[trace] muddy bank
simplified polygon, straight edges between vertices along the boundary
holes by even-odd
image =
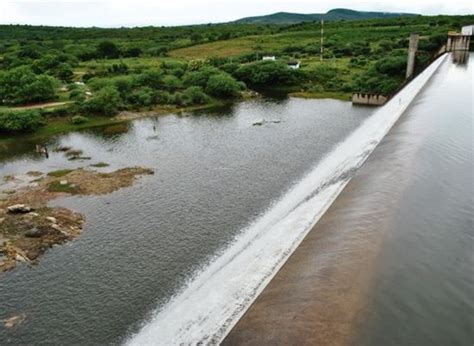
[[[3,179],[8,182],[9,190],[3,190],[0,200],[0,273],[15,268],[17,262],[36,263],[41,254],[54,245],[64,243],[73,239],[80,235],[84,222],[84,216],[69,209],[57,207],[48,207],[48,202],[59,197],[74,195],[97,195],[106,194],[131,185],[138,176],[154,173],[150,169],[138,167],[133,167],[116,170],[110,173],[103,173],[82,168],[74,170],[60,170],[45,174],[41,172],[32,172],[19,176],[8,176]]]

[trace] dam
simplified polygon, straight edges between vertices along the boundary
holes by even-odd
[[[422,233],[414,233],[415,238],[432,241],[424,251],[412,251],[410,256],[388,243],[384,250],[384,237],[398,235],[387,231],[397,217],[406,221],[426,223],[437,215],[419,213],[420,219],[409,219],[395,202],[407,196],[406,183],[425,176],[418,171],[404,172],[399,169],[425,164],[422,173],[447,174],[442,162],[450,161],[449,171],[460,173],[452,179],[440,178],[442,189],[430,188],[436,192],[453,191],[450,197],[426,194],[429,200],[446,202],[425,207],[451,223],[450,227],[461,231],[450,235],[455,243],[468,244],[462,236],[470,236],[465,227],[472,219],[472,210],[466,207],[458,184],[468,186],[470,167],[466,162],[472,104],[456,101],[447,118],[441,106],[453,102],[439,96],[462,85],[464,89],[458,96],[472,91],[465,79],[472,81],[470,65],[453,65],[451,55],[445,55],[428,68],[382,108],[352,107],[351,103],[334,100],[305,100],[294,98],[264,98],[182,116],[173,114],[156,118],[138,119],[121,126],[106,126],[49,138],[40,143],[32,140],[15,141],[0,148],[0,176],[21,176],[26,172],[77,168],[80,164],[53,150],[48,159],[34,155],[35,144],[51,147],[66,146],[81,149],[94,162],[108,162],[109,167],[100,168],[101,173],[132,165],[152,167],[156,174],[142,178],[136,185],[108,195],[72,197],[56,200],[53,204],[76,210],[86,217],[85,229],[80,237],[64,246],[50,248],[37,266],[19,265],[16,270],[1,278],[2,319],[17,315],[25,316],[19,327],[0,330],[0,345],[56,342],[60,344],[204,344],[233,343],[244,337],[249,342],[260,342],[266,327],[274,336],[289,337],[288,317],[293,316],[295,331],[302,326],[312,331],[314,339],[324,334],[339,340],[373,340],[374,345],[387,330],[372,314],[384,314],[389,322],[396,317],[390,314],[401,298],[392,291],[386,310],[383,303],[369,310],[370,305],[385,300],[372,289],[382,284],[381,292],[388,291],[387,282],[400,289],[395,263],[405,264],[403,275],[420,275],[420,271],[410,271],[410,261],[416,253],[429,255],[415,264],[426,263],[443,233],[424,238]],[[436,266],[452,275],[447,277],[452,284],[430,292],[438,297],[453,296],[449,311],[457,312],[459,329],[463,332],[466,309],[458,309],[459,301],[465,299],[465,270],[452,271],[450,266]],[[421,119],[408,114],[419,104],[427,112],[413,137],[404,132],[392,135],[404,119]],[[292,281],[294,291],[284,289],[286,267],[296,273],[308,273],[306,280]],[[402,281],[406,313],[417,281]],[[331,304],[318,306],[318,301],[308,299],[308,281],[314,289],[312,293],[328,293],[324,300]],[[310,249],[321,271],[308,271],[303,262],[310,263],[303,249]],[[281,311],[285,296],[289,300],[279,322],[258,313]],[[440,129],[458,131],[459,136],[436,141]],[[315,312],[307,316],[294,298],[296,293]],[[423,305],[414,300],[420,317],[432,312],[430,303]],[[453,220],[438,211],[453,208],[449,201],[457,201]],[[397,137],[408,141],[396,152],[386,141],[397,142]],[[387,161],[374,161],[377,153],[387,146]],[[421,274],[432,274],[432,282],[438,283],[436,273],[421,265]],[[422,160],[423,148],[428,158],[435,154],[438,165]],[[407,338],[414,337],[408,327],[420,321],[407,319]],[[388,169],[374,176],[362,174],[368,170],[381,171],[381,167]],[[376,221],[384,216],[393,216],[381,227]],[[396,160],[388,152],[413,160],[408,162]],[[342,218],[338,208],[343,201],[348,208]],[[434,138],[432,146],[422,146],[424,138]],[[275,306],[275,310],[263,309],[262,300]],[[326,236],[317,242],[317,250],[308,244],[313,239]],[[390,261],[393,256],[406,258],[407,263]],[[452,337],[451,324],[445,323],[444,331]],[[393,196],[391,207],[382,197]],[[338,320],[339,312],[347,313],[345,320]],[[322,311],[334,311],[333,320]],[[248,321],[255,321],[255,328],[249,328]],[[281,295],[269,296],[269,289]],[[378,332],[373,334],[362,332],[369,329]],[[440,316],[438,326],[447,319]],[[366,304],[368,295],[375,300]],[[294,257],[301,259],[297,268]],[[357,322],[368,322],[367,328]],[[334,231],[321,231],[325,226]],[[410,249],[402,242],[402,249]]]
[[[399,120],[284,266],[226,338],[223,345],[278,345],[289,344],[308,345],[345,344],[368,345],[395,345],[420,344],[441,345],[468,344],[472,339],[472,316],[474,309],[471,290],[473,273],[472,248],[474,211],[472,202],[473,190],[473,72],[472,65],[459,64],[454,54],[445,61]]]
[[[437,60],[381,109],[375,113],[330,153],[305,177],[296,185],[264,216],[240,235],[226,252],[195,278],[186,289],[156,314],[144,328],[129,340],[129,344],[147,344],[159,337],[161,344],[200,343],[218,344],[244,313],[253,300],[257,301],[225,341],[231,344],[248,343],[258,345],[297,340],[302,343],[305,339],[297,339],[300,332],[294,320],[309,302],[304,299],[305,295],[293,286],[313,287],[312,283],[305,284],[301,277],[286,277],[285,283],[289,285],[288,290],[284,289],[280,300],[267,299],[265,287],[272,278],[350,180],[355,171],[361,166],[392,126],[406,110],[440,67],[451,62],[445,54]],[[274,307],[281,301],[281,310],[273,310],[260,301],[268,302]],[[290,308],[287,303],[290,296],[303,305],[295,304]],[[285,337],[284,333],[291,330],[290,337]],[[285,265],[279,275],[285,275]],[[252,311],[260,311],[255,318]],[[278,275],[270,285],[278,280]],[[281,323],[273,323],[279,318]],[[306,339],[307,334],[301,333]],[[314,275],[319,277],[319,272]]]

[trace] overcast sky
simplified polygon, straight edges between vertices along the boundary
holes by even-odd
[[[20,23],[18,24],[81,26],[118,27],[116,26],[173,25],[192,24],[231,21],[242,17],[268,14],[281,11],[304,13],[318,13],[325,12],[333,8],[349,8],[358,10],[396,12],[411,12],[431,15],[436,14],[474,14],[473,0],[454,0],[450,1],[434,0],[398,0],[394,1],[368,0],[215,0],[79,0],[0,0],[0,24]]]

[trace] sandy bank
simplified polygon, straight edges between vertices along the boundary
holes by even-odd
[[[56,198],[73,195],[97,195],[106,194],[131,185],[139,175],[154,173],[150,169],[138,167],[123,168],[110,173],[102,173],[92,170],[81,169],[56,171],[45,174],[38,172],[29,172],[25,175],[32,178],[27,183],[14,177],[6,177],[15,188],[8,191],[7,195],[0,200],[0,272],[14,269],[18,261],[32,264],[51,246],[69,241],[80,235],[85,220],[83,216],[69,209],[56,207],[52,208],[47,206],[48,202]]]

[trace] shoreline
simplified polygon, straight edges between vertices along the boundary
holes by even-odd
[[[89,129],[97,127],[120,124],[132,121],[136,119],[151,117],[155,117],[176,114],[182,114],[195,111],[215,108],[220,107],[227,103],[223,101],[216,101],[211,103],[199,106],[181,107],[166,106],[162,107],[156,107],[151,110],[142,111],[122,111],[112,117],[91,117],[87,123],[74,125],[71,121],[71,116],[50,118],[45,126],[41,127],[35,131],[27,133],[9,134],[2,135],[0,139],[0,145],[5,145],[13,141],[24,138],[33,139],[41,139],[60,134]]]
[[[52,246],[65,243],[78,237],[82,232],[86,217],[70,209],[59,207],[49,207],[47,203],[57,198],[78,195],[101,195],[110,193],[133,184],[137,177],[154,173],[151,169],[139,167],[130,167],[117,170],[110,173],[101,173],[96,170],[80,168],[73,170],[60,170],[47,173],[37,172],[31,172],[21,175],[3,177],[4,183],[9,189],[3,191],[4,196],[0,196],[0,274],[14,269],[18,262],[24,262],[29,265],[37,264],[40,256]]]
[[[154,107],[150,110],[127,110],[121,111],[113,117],[106,117],[102,116],[90,117],[88,122],[81,124],[73,124],[71,121],[71,116],[61,117],[56,117],[48,119],[46,125],[32,132],[27,133],[9,134],[4,134],[0,140],[0,145],[9,143],[26,137],[30,139],[41,139],[60,134],[90,129],[99,127],[124,123],[143,118],[164,116],[176,114],[180,115],[189,112],[216,108],[256,98],[255,96],[243,96],[241,99],[230,102],[225,100],[216,100],[210,103],[202,105],[185,107],[166,106],[158,106]],[[350,94],[337,91],[307,92],[295,92],[294,89],[282,89],[274,88],[272,92],[284,92],[287,97],[291,97],[305,99],[331,99],[350,102]],[[58,109],[64,106],[64,104],[57,106]],[[41,108],[38,104],[34,108]],[[15,110],[15,108],[10,109]]]

